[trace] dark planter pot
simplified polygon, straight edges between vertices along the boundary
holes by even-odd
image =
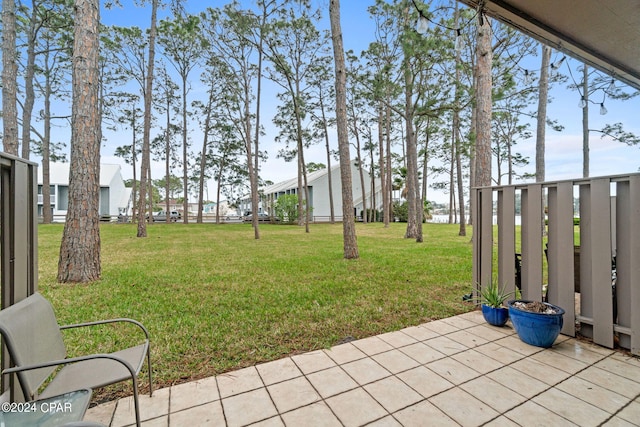
[[[565,310],[557,306],[547,303],[543,303],[556,311],[554,314],[536,313],[520,309],[512,305],[516,302],[522,302],[527,303],[532,301],[522,300],[511,300],[507,304],[511,321],[518,335],[523,342],[535,346],[547,348],[552,346],[558,336],[563,325],[563,317]]]
[[[490,324],[494,326],[504,326],[509,318],[509,312],[508,308],[502,307],[497,308],[482,304],[481,308],[484,319]]]

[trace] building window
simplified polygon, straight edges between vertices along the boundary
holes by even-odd
[[[58,210],[64,211],[68,210],[68,186],[58,186],[59,197],[58,198]]]

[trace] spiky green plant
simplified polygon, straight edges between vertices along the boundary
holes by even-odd
[[[497,282],[493,282],[481,290],[481,303],[489,306],[495,308],[503,307],[505,300],[515,293],[513,292],[505,292],[504,285],[501,289]]]

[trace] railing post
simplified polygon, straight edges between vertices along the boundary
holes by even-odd
[[[493,190],[490,188],[481,188],[475,190],[475,216],[473,219],[474,228],[473,243],[473,251],[475,261],[473,271],[473,295],[476,300],[479,299],[482,287],[491,283],[492,279],[493,253]]]
[[[611,266],[612,254],[611,241],[610,179],[591,179],[588,184],[581,185],[580,198],[581,225],[580,229],[581,243],[580,258],[581,272],[581,314],[593,319],[593,339],[595,343],[612,348],[614,343],[613,326],[613,316],[611,278]],[[585,328],[588,334],[589,328]]]
[[[515,254],[516,233],[515,224],[515,187],[506,187],[498,191],[497,213],[498,231],[498,285],[504,288],[506,292],[515,292],[516,286],[515,280],[516,270],[515,265],[516,261]]]
[[[575,336],[575,322],[571,319],[575,319],[574,256],[573,189],[572,183],[566,182],[548,188],[548,279],[547,300],[551,303],[559,306],[565,309],[565,321],[561,332],[566,335]]]
[[[471,215],[471,222],[473,225],[472,240],[472,256],[473,260],[472,267],[472,280],[473,292],[475,296],[477,291],[476,289],[480,281],[480,252],[479,247],[481,239],[481,229],[478,225],[480,220],[480,211],[478,203],[480,191],[476,188],[472,188],[470,197]]]
[[[542,215],[542,188],[541,184],[532,184],[523,189],[521,193],[522,237],[521,241],[522,249],[522,290],[523,298],[538,301],[542,301],[542,286],[543,282],[542,269],[542,229],[543,224]]]
[[[620,333],[620,345],[631,350],[631,354],[640,355],[640,312],[637,308],[640,304],[640,240],[633,230],[640,230],[640,176],[632,176],[628,181],[618,182],[616,188],[616,256],[617,278],[615,298],[617,306],[617,324],[619,328],[628,331],[624,334]]]

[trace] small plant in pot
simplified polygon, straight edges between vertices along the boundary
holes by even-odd
[[[558,336],[563,325],[563,317],[565,310],[550,303],[525,300],[512,300],[507,303],[509,311],[509,316],[516,332],[522,341],[531,345],[548,348],[552,346]]]
[[[496,326],[503,326],[509,318],[509,310],[504,304],[507,299],[513,294],[513,292],[505,293],[504,288],[500,288],[495,282],[482,289],[481,294],[481,308],[484,319],[490,324]]]

